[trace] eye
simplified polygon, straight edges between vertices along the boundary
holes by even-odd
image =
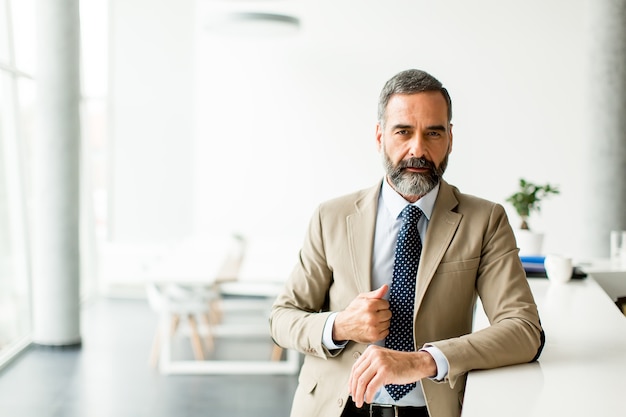
[[[437,131],[431,131],[427,132],[427,134],[429,137],[436,138],[441,137],[441,132]]]
[[[403,130],[398,130],[397,129],[396,134],[403,135],[408,135],[409,133],[409,131],[405,129],[401,129]]]

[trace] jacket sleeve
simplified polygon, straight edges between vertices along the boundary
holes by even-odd
[[[540,321],[538,311],[516,248],[514,235],[504,211],[500,205],[494,204],[485,229],[479,264],[475,280],[475,288],[490,323],[489,327],[473,333],[425,344],[437,346],[443,353],[449,362],[449,371],[446,380],[453,388],[459,377],[471,370],[492,368],[534,361],[538,359],[545,341],[545,337]]]
[[[333,274],[325,257],[325,249],[323,243],[321,221],[321,210],[319,206],[312,216],[303,246],[300,252],[294,268],[283,290],[274,302],[270,315],[270,331],[273,339],[279,346],[322,358],[336,355],[337,351],[332,353],[322,345],[322,341],[324,326],[330,314],[328,310],[328,295],[332,280]]]

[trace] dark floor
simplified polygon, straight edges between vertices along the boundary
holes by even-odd
[[[162,375],[147,364],[157,318],[143,300],[100,299],[85,308],[82,318],[82,346],[78,348],[51,348],[33,345],[0,372],[0,415],[5,416],[28,417],[140,417],[144,416],[201,417],[221,416],[236,417],[273,417],[288,416],[297,381],[296,375],[256,375],[252,376],[212,375]]]

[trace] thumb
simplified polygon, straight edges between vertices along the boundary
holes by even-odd
[[[367,293],[363,293],[365,298],[374,299],[380,299],[384,297],[390,287],[386,284],[383,284],[382,286],[377,289]]]

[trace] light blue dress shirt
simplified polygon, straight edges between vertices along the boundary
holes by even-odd
[[[372,290],[379,288],[384,284],[391,285],[393,272],[395,245],[402,223],[400,213],[404,208],[409,203],[392,188],[385,178],[379,198],[374,241],[374,247],[372,259],[372,269],[371,286]],[[419,380],[416,388],[398,401],[394,401],[383,387],[375,394],[374,403],[383,404],[393,404],[401,406],[425,406],[425,401]],[[413,204],[419,207],[424,214],[418,224],[420,236],[423,242],[439,189],[439,184],[434,189]],[[429,352],[435,360],[438,374],[432,379],[441,380],[447,375],[449,367],[447,360],[441,351],[433,345],[422,349]],[[344,347],[347,342],[336,344],[332,337],[332,329],[337,313],[333,313],[329,317],[324,327],[323,343],[328,349],[332,350]],[[375,343],[384,347],[384,339]]]

